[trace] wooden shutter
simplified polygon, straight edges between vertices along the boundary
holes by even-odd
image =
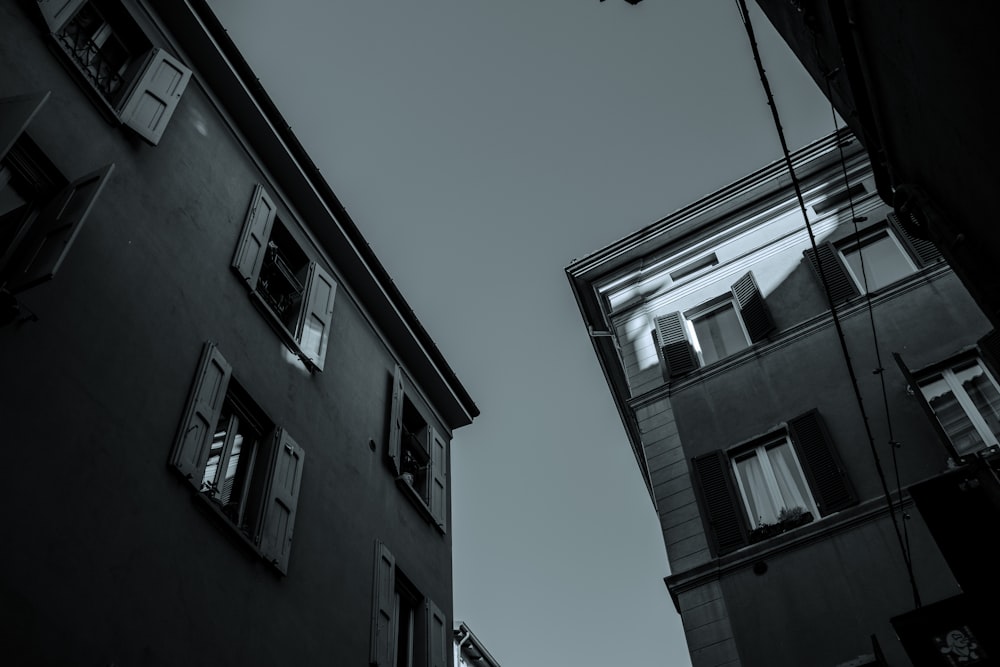
[[[170,463],[178,470],[199,490],[209,451],[210,443],[218,423],[232,371],[232,367],[223,356],[214,343],[209,342],[204,347],[184,415],[179,428]]]
[[[442,529],[446,529],[448,504],[447,471],[448,458],[447,451],[447,442],[435,428],[427,427],[427,445],[430,462],[431,479],[430,498],[430,511],[437,525]]]
[[[299,314],[295,337],[300,348],[317,370],[322,370],[327,349],[337,284],[327,272],[314,261],[309,268],[302,307]]]
[[[829,243],[818,245],[815,253],[812,248],[804,250],[804,254],[813,270],[819,279],[822,287],[824,276],[828,286],[831,301],[836,305],[860,293],[854,281],[848,273],[841,260],[838,251]]]
[[[403,408],[404,398],[402,368],[397,364],[394,371],[388,442],[387,455],[392,467],[394,475],[399,475],[401,471],[401,451]]]
[[[69,252],[74,241],[114,168],[113,162],[71,183],[45,205],[20,244],[16,255],[11,261],[11,270],[8,274],[8,290],[14,293],[24,290],[54,277]]]
[[[275,205],[262,185],[256,185],[232,265],[248,284],[249,289],[254,290],[263,263],[274,222],[276,213]]]
[[[22,95],[0,99],[0,161],[4,158],[15,143],[28,126],[35,115],[50,96],[50,91]]]
[[[448,630],[449,626],[444,612],[430,599],[426,599],[426,634],[428,650],[428,667],[448,667],[449,663],[448,659],[451,646]]]
[[[692,469],[695,492],[701,507],[711,543],[717,556],[727,554],[748,544],[746,522],[742,502],[733,483],[729,459],[720,449],[692,459]]]
[[[666,375],[668,379],[673,379],[689,373],[698,368],[698,362],[693,349],[685,333],[683,317],[679,312],[673,312],[656,318],[655,323],[658,341],[666,368]]]
[[[284,429],[278,429],[275,435],[274,448],[266,500],[261,545],[262,554],[283,573],[287,573],[298,499],[304,462],[304,450],[288,434]]]
[[[977,341],[981,356],[993,374],[994,378],[1000,381],[1000,330],[994,329],[988,333]]]
[[[928,266],[943,258],[937,247],[932,241],[918,237],[909,230],[901,221],[895,213],[889,213],[887,217],[890,226],[896,235],[908,250],[919,266]]]
[[[945,448],[949,456],[956,462],[962,461],[963,457],[958,454],[933,410],[921,391],[915,378],[899,353],[894,352],[893,357],[907,384],[907,393],[911,394],[917,401],[936,435]]]
[[[396,636],[394,631],[395,595],[395,557],[382,542],[376,541],[373,581],[371,643],[370,654],[370,665],[380,667],[395,667]]]
[[[172,115],[191,76],[191,71],[178,60],[163,50],[158,48],[153,50],[139,79],[122,108],[120,116],[122,122],[131,128],[153,145],[157,145]]]
[[[776,328],[763,296],[758,287],[753,276],[752,272],[748,272],[732,285],[731,289],[742,319],[752,342],[757,342],[764,339]]]
[[[60,31],[69,20],[84,3],[87,0],[37,0],[39,9],[50,31],[56,33]]]
[[[825,516],[855,504],[857,499],[821,417],[817,410],[813,410],[789,421],[788,426],[792,442],[811,488],[821,516]]]

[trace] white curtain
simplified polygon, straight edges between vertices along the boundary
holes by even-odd
[[[777,519],[777,509],[768,491],[768,487],[760,461],[755,454],[745,459],[738,461],[737,466],[740,476],[745,497],[750,507],[751,522],[754,527],[763,523],[775,523]]]
[[[776,480],[781,497],[782,508],[790,509],[800,507],[807,511],[815,510],[811,502],[807,500],[808,496],[805,486],[805,482],[800,473],[789,444],[785,443],[768,449],[768,455]]]

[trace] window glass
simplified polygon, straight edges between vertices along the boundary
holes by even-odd
[[[816,508],[791,444],[785,439],[741,453],[733,458],[733,464],[736,470],[738,486],[752,527],[779,523],[784,518],[781,511],[799,508],[803,511],[816,513]]]
[[[979,414],[983,417],[987,427],[995,437],[1000,435],[1000,393],[992,382],[987,376],[982,366],[977,362],[973,362],[966,368],[956,368],[955,372],[957,381],[961,383],[963,389],[969,396]]]
[[[748,341],[739,318],[733,305],[730,303],[720,308],[691,319],[694,328],[696,339],[702,355],[703,363],[707,365],[724,358],[748,347]]]
[[[1000,391],[979,360],[973,358],[919,381],[919,388],[945,433],[958,454],[962,455],[997,444],[997,438],[1000,433]]]
[[[875,291],[900,279],[914,272],[915,268],[902,249],[886,230],[869,236],[842,249],[842,253],[856,281],[863,292],[867,281],[867,291]],[[864,271],[862,274],[862,262]]]

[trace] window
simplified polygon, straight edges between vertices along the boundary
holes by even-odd
[[[396,559],[384,543],[376,542],[372,610],[370,664],[375,667],[446,667],[450,650],[449,627],[445,615],[429,598],[421,595],[416,587],[396,568]]]
[[[39,0],[38,5],[59,53],[83,83],[86,90],[110,116],[130,127],[152,145],[158,144],[191,76],[191,72],[175,58],[161,49],[155,48],[120,2],[116,0]]]
[[[393,383],[387,460],[396,478],[397,486],[410,498],[425,517],[436,525],[442,532],[446,531],[448,494],[447,481],[448,443],[440,431],[432,426],[405,390],[404,377],[401,367],[396,366],[393,377]]]
[[[53,278],[68,254],[74,241],[114,168],[111,163],[70,183],[25,132],[31,120],[50,95],[46,93],[0,99],[0,288],[15,294]]]
[[[815,409],[791,420],[779,431],[727,451],[715,450],[691,459],[692,480],[709,543],[715,555],[720,556],[806,523],[816,515],[825,516],[856,504],[856,497],[822,419]]]
[[[245,390],[232,376],[232,368],[215,345],[210,343],[205,346],[186,409],[169,462],[214,509],[242,535],[249,544],[284,574],[287,570],[305,452],[285,430],[271,423]]]
[[[337,284],[319,264],[309,259],[290,231],[276,215],[276,207],[262,186],[257,184],[232,265],[234,269],[246,282],[251,294],[255,296],[288,346],[313,370],[323,370],[328,343]]]
[[[818,245],[815,251],[811,248],[805,250],[804,255],[822,285],[825,280],[832,302],[836,305],[863,293],[867,282],[868,292],[874,292],[908,276],[921,268],[932,265],[941,260],[941,254],[931,242],[913,236],[900,224],[894,214],[889,214],[884,223],[874,225],[856,235],[835,243],[825,243]]]
[[[748,272],[731,286],[731,291],[685,313],[675,312],[656,317],[654,334],[666,379],[675,379],[691,372],[700,366],[711,364],[732,355],[767,337],[776,327],[752,273]]]
[[[988,447],[997,446],[1000,433],[1000,390],[997,383],[979,358],[969,358],[936,372],[931,373],[917,380],[919,390],[957,453],[960,457]]]

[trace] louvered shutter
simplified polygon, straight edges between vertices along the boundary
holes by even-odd
[[[171,457],[170,463],[187,478],[196,489],[200,488],[211,441],[219,420],[232,370],[231,366],[213,343],[209,342],[204,347],[183,419],[180,425]]]
[[[50,31],[56,33],[60,31],[69,20],[84,3],[87,0],[37,0],[39,9]]]
[[[399,475],[400,471],[403,410],[404,397],[402,371],[401,367],[397,365],[394,371],[392,396],[387,454],[393,470],[394,475]]]
[[[251,290],[255,288],[267,249],[276,213],[275,205],[262,185],[256,185],[232,265],[244,279]]]
[[[323,369],[328,342],[337,284],[327,272],[314,261],[310,265],[305,287],[305,294],[296,327],[295,338],[301,350],[309,359],[318,371]]]
[[[0,161],[4,158],[21,135],[26,129],[35,115],[50,96],[50,91],[23,95],[0,99]]]
[[[748,272],[732,285],[731,289],[742,319],[752,342],[757,342],[765,338],[776,328],[765,300],[756,283],[752,272]]]
[[[372,617],[370,664],[374,667],[395,667],[395,653],[396,645],[394,629],[395,597],[395,557],[382,542],[376,542],[375,551],[375,562],[373,576]]]
[[[693,348],[685,334],[683,316],[678,312],[674,312],[655,318],[655,324],[658,342],[666,369],[666,375],[669,380],[685,375],[698,368],[698,362]]]
[[[53,278],[68,254],[75,239],[114,168],[113,162],[71,183],[45,205],[20,244],[16,255],[11,261],[11,268],[7,275],[9,292],[16,293]]]
[[[944,447],[949,457],[956,461],[960,461],[964,458],[958,454],[933,410],[920,389],[918,383],[899,353],[894,352],[893,357],[903,376],[908,386],[907,391],[916,399],[933,430]]]
[[[426,599],[426,613],[428,657],[428,667],[448,667],[451,642],[449,640],[449,626],[444,612],[431,600]]]
[[[717,556],[727,554],[748,544],[746,522],[741,500],[732,481],[730,462],[725,453],[719,450],[691,459],[694,486],[703,514],[703,519],[707,527],[711,543]]]
[[[293,534],[294,524],[304,462],[304,450],[282,429],[278,429],[276,433],[267,493],[261,543],[261,553],[283,573],[287,573]]]
[[[804,254],[813,270],[819,279],[822,287],[824,276],[828,286],[831,300],[836,305],[860,293],[855,283],[846,270],[837,251],[832,244],[826,243],[818,246],[815,252],[810,248],[805,250]]]
[[[994,379],[1000,380],[1000,330],[994,329],[988,333],[977,341],[978,346],[982,357],[993,374]]]
[[[178,60],[163,50],[158,48],[153,50],[142,74],[122,108],[120,115],[121,121],[153,145],[157,145],[171,117],[175,110],[191,76],[191,71]]]
[[[811,488],[821,516],[825,516],[853,505],[858,501],[820,415],[815,409],[789,421],[788,426],[792,442]]]
[[[448,461],[446,440],[442,436],[434,427],[428,427],[427,432],[427,444],[431,470],[430,507],[431,513],[436,523],[442,530],[446,528],[447,516],[447,465]]]
[[[887,217],[889,224],[898,237],[908,249],[911,255],[921,267],[930,265],[941,259],[942,255],[935,244],[929,240],[921,238],[911,233],[907,227],[903,225],[895,213],[889,213]]]

